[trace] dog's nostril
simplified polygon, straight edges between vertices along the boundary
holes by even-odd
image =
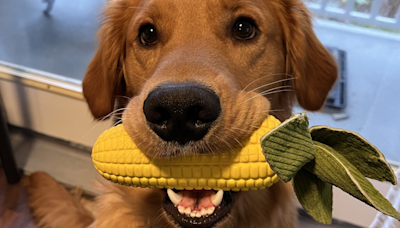
[[[164,85],[152,91],[148,96],[143,105],[143,110],[150,128],[161,138],[167,141],[176,141],[183,145],[190,141],[196,141],[202,139],[208,132],[210,128],[220,115],[221,109],[219,98],[213,91],[205,87],[195,83],[182,83],[180,84],[170,84]]]

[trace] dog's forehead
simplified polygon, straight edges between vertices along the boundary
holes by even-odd
[[[137,5],[138,17],[150,17],[155,20],[162,20],[166,21],[171,20],[176,23],[188,24],[197,22],[199,23],[212,21],[221,18],[228,18],[237,13],[244,12],[248,14],[247,16],[258,17],[262,16],[268,8],[265,0],[255,0],[251,1],[245,0],[168,0],[144,0]]]

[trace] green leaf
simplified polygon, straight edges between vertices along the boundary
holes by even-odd
[[[349,161],[366,177],[381,181],[387,181],[395,185],[396,183],[396,177],[391,167],[386,161],[384,156],[378,149],[359,134],[343,129],[337,129],[325,126],[316,126],[309,129],[313,140],[322,143],[331,147],[345,157]]]
[[[277,174],[279,178],[285,182],[289,182],[297,172],[299,170],[307,163],[311,161],[314,157],[315,149],[308,128],[308,119],[305,113],[292,115],[292,117],[282,123],[277,127],[269,132],[261,138],[261,146],[267,162],[269,163],[272,170]]]
[[[347,159],[333,148],[318,142],[314,141],[315,147],[315,159],[303,167],[322,180],[338,187],[344,191],[355,197],[385,214],[400,220],[400,213],[395,210],[389,201],[382,196],[355,166],[350,163]]]
[[[296,195],[299,201],[307,213],[317,221],[324,224],[331,224],[332,220],[332,205],[333,197],[332,188],[332,184],[324,182],[320,179],[306,170],[301,168],[293,179],[293,184]]]

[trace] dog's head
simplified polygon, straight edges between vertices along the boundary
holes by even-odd
[[[321,108],[329,91],[336,79],[337,69],[333,58],[315,36],[307,9],[300,0],[219,0],[114,0],[108,5],[104,14],[105,19],[99,33],[100,43],[98,50],[89,66],[83,82],[84,95],[94,116],[100,118],[105,116],[117,108],[125,107],[122,120],[128,133],[142,151],[146,152],[150,157],[161,156],[173,156],[178,154],[215,153],[240,146],[270,113],[282,120],[290,116],[292,103],[296,96],[300,105],[309,110],[317,110]]]

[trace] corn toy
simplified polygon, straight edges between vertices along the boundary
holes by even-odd
[[[335,185],[355,197],[385,214],[400,220],[400,214],[392,206],[372,185],[365,177],[396,184],[396,179],[392,170],[379,150],[359,135],[349,131],[322,126],[308,128],[308,119],[305,113],[294,115],[289,119],[281,123],[272,116],[268,116],[259,129],[254,132],[243,148],[227,152],[212,154],[202,154],[190,156],[178,156],[156,159],[148,157],[137,148],[125,131],[123,125],[119,125],[104,132],[98,139],[93,149],[92,157],[95,168],[105,178],[113,182],[128,186],[167,189],[167,193],[173,190],[215,190],[219,191],[211,199],[214,205],[221,203],[223,191],[243,191],[264,189],[271,186],[280,179],[285,182],[292,181],[297,197],[305,210],[317,221],[326,224],[330,224],[332,217],[332,186]],[[181,199],[174,194],[170,194],[170,200],[176,205]],[[191,217],[212,213],[211,211],[196,214]]]

